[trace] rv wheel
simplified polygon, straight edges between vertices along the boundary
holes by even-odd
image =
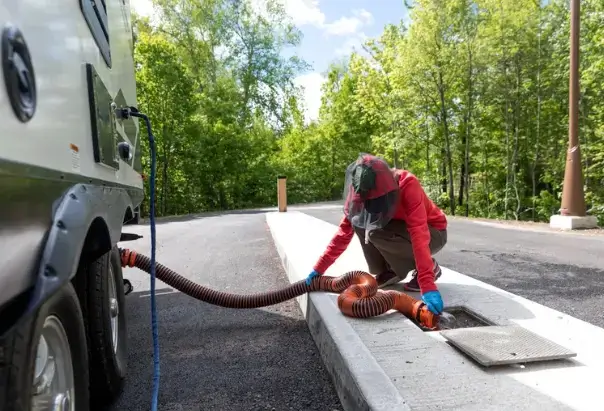
[[[84,322],[78,298],[72,284],[68,283],[43,304],[34,315],[26,319],[0,341],[0,409],[4,411],[23,411],[49,409],[72,411],[89,411],[88,363]]]
[[[89,345],[91,396],[94,404],[98,404],[102,406],[112,403],[120,394],[123,388],[127,367],[127,335],[124,284],[118,247],[114,248],[89,265],[87,275],[78,275],[80,282],[80,293],[85,301],[85,315]]]

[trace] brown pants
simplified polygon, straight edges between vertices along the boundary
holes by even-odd
[[[355,231],[361,243],[363,251],[370,273],[376,275],[391,269],[399,278],[403,279],[408,275],[409,271],[414,270],[416,266],[410,236],[405,222],[401,220],[392,220],[382,229],[372,230],[369,234],[369,242],[365,245],[365,230],[355,227]],[[429,246],[432,256],[436,254],[446,245],[447,239],[447,231],[429,227],[431,238]]]

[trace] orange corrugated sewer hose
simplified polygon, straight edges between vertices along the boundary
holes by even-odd
[[[241,295],[222,292],[210,289],[187,279],[164,265],[156,262],[156,278],[176,289],[196,299],[214,305],[228,308],[243,309],[250,309],[264,307],[277,304],[289,300],[307,293],[320,291],[338,293],[338,306],[343,314],[351,317],[364,318],[378,316],[392,309],[396,310],[425,328],[432,330],[438,329],[439,316],[429,311],[424,303],[404,293],[392,290],[384,291],[378,290],[377,283],[374,277],[365,271],[350,271],[338,277],[323,276],[315,277],[309,286],[303,279],[282,289],[257,294]],[[151,268],[151,261],[149,257],[128,249],[120,249],[122,266],[135,267],[150,274]]]

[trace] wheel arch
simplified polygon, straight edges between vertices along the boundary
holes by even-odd
[[[36,309],[66,282],[73,280],[77,273],[80,264],[93,261],[110,250],[119,241],[125,215],[133,208],[132,194],[128,188],[99,185],[78,184],[71,187],[54,204],[52,221],[41,257],[35,285],[28,307],[30,312]]]
[[[131,221],[134,217],[134,211],[133,207],[128,206],[124,214],[123,223],[124,225]]]

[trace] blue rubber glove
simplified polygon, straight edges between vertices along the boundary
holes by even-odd
[[[315,270],[314,270],[307,276],[306,280],[306,284],[309,285],[311,284],[313,278],[321,275]]]
[[[431,291],[422,295],[422,300],[426,305],[429,310],[433,313],[438,315],[442,313],[444,305],[441,295],[439,291]]]

